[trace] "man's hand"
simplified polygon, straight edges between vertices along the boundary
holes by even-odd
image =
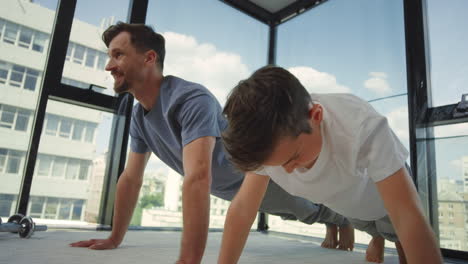
[[[93,239],[71,243],[69,245],[72,247],[86,247],[90,249],[99,250],[114,249],[118,247],[118,244],[116,243],[112,240],[108,238],[109,239]]]

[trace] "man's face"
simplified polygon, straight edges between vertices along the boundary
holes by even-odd
[[[294,138],[290,137],[285,137],[281,138],[274,148],[273,152],[263,164],[267,166],[282,166],[287,173],[291,173],[296,169],[310,169],[315,163],[321,151],[322,145],[322,137],[320,129],[320,124],[322,120],[322,107],[319,105],[314,105],[314,108],[311,109],[309,123],[312,129],[312,133],[302,133],[297,137]]]
[[[122,32],[113,38],[109,45],[108,54],[110,59],[105,69],[111,72],[111,74],[114,78],[114,91],[119,94],[131,90],[133,85],[137,82],[143,79],[142,72],[143,74],[144,54],[138,52],[131,43],[129,32]]]

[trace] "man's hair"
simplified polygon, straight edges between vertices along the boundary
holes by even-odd
[[[130,35],[131,43],[135,48],[139,52],[145,52],[149,50],[153,50],[157,53],[158,57],[157,63],[158,63],[162,71],[164,66],[165,50],[165,40],[163,36],[155,32],[152,27],[142,24],[130,24],[119,21],[117,24],[111,26],[104,31],[102,35],[102,38],[106,46],[109,47],[110,42],[119,34],[122,32],[128,32]]]
[[[280,139],[287,137],[296,138],[299,134],[312,132],[309,122],[309,107],[312,98],[296,77],[283,68],[272,66],[266,66],[257,70],[248,79],[241,81],[230,93],[223,111],[228,121],[228,127],[222,135],[225,147],[234,165],[242,171],[254,171],[260,168],[269,157]]]

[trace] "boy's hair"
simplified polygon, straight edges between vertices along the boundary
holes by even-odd
[[[286,137],[296,138],[299,134],[312,132],[309,122],[309,106],[311,102],[311,96],[295,76],[283,68],[272,66],[266,66],[257,70],[248,79],[241,81],[230,93],[223,111],[228,121],[228,128],[222,135],[226,150],[230,155],[230,159],[237,168],[243,171],[254,171],[260,168],[265,161],[271,154],[280,139]]]
[[[163,36],[155,32],[152,27],[142,24],[130,24],[119,21],[117,24],[111,26],[104,31],[102,35],[102,39],[107,47],[108,47],[113,38],[122,32],[127,32],[131,35],[130,39],[132,44],[138,52],[145,52],[149,50],[153,50],[157,53],[158,57],[157,62],[159,65],[162,72],[164,66],[165,50],[165,40]]]

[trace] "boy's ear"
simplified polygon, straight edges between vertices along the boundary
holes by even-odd
[[[316,103],[309,109],[309,119],[316,124],[320,124],[323,119],[323,108],[320,104]]]

